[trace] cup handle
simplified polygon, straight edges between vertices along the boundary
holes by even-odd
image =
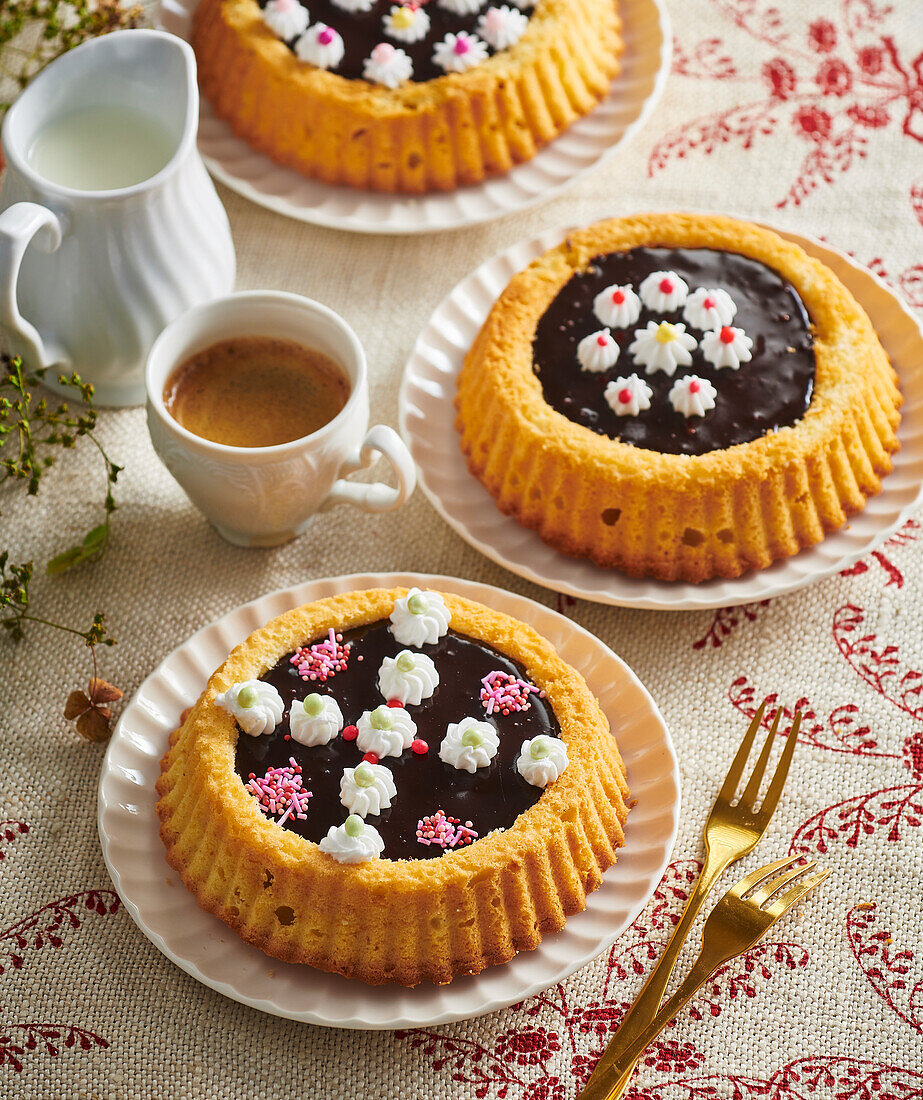
[[[367,433],[360,448],[346,460],[340,470],[341,477],[335,482],[320,510],[325,511],[339,503],[349,503],[369,512],[379,513],[393,510],[404,504],[414,491],[416,484],[416,471],[410,452],[401,438],[392,428],[384,425],[374,425]],[[394,487],[381,482],[370,483],[352,483],[344,480],[345,476],[371,466],[379,456],[384,457],[393,469],[398,485]]]
[[[15,351],[24,355],[31,369],[44,368],[69,361],[63,349],[47,347],[35,326],[23,317],[18,308],[17,287],[21,265],[30,243],[47,253],[55,252],[63,240],[60,221],[52,211],[38,204],[19,201],[0,213],[0,330],[4,329],[16,339]]]

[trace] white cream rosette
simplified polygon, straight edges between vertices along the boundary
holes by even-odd
[[[692,327],[705,331],[717,329],[724,325],[730,324],[737,312],[737,306],[732,297],[723,289],[710,289],[701,287],[695,289],[688,297],[683,313],[684,320]]]
[[[662,371],[671,378],[678,366],[688,366],[692,363],[691,352],[697,345],[696,338],[686,332],[684,323],[675,323],[649,321],[645,329],[635,329],[635,338],[628,348],[636,364],[643,366],[648,373]]]
[[[309,20],[309,11],[297,0],[269,0],[262,12],[263,19],[267,26],[280,38],[287,41],[297,38],[306,30]]]
[[[478,34],[495,50],[500,51],[510,48],[518,42],[528,27],[528,17],[521,11],[505,4],[498,6],[491,6],[478,18]]]
[[[303,745],[310,747],[328,744],[340,731],[345,723],[338,702],[332,696],[312,693],[303,700],[294,700],[290,708],[289,717],[290,732],[293,739]]]
[[[414,7],[407,4],[396,4],[391,7],[390,12],[385,15],[383,19],[384,30],[389,36],[406,43],[412,43],[420,41],[429,33],[431,22],[430,17],[423,7]]]
[[[643,303],[649,310],[660,313],[668,313],[679,309],[685,304],[688,293],[688,286],[680,276],[671,271],[659,271],[650,274],[639,285],[638,292]]]
[[[435,665],[431,658],[425,654],[403,649],[395,658],[384,657],[378,673],[378,687],[385,700],[397,700],[404,705],[419,705],[423,700],[431,697],[439,683],[439,675]]]
[[[619,346],[607,328],[584,337],[577,345],[577,356],[582,370],[595,373],[603,372],[613,367],[619,358],[620,350]]]
[[[540,735],[532,739],[524,741],[516,764],[517,771],[529,783],[536,786],[544,787],[558,778],[569,764],[566,744],[559,738]]]
[[[752,357],[751,349],[754,341],[741,329],[725,325],[718,330],[705,333],[701,342],[702,353],[705,359],[717,369],[729,368],[736,370],[743,363],[749,362]]]
[[[294,48],[297,58],[321,69],[329,70],[337,67],[343,59],[345,48],[342,38],[336,30],[321,22],[310,27],[296,42]]]
[[[384,841],[374,826],[367,824],[357,815],[351,814],[341,826],[332,826],[319,844],[320,851],[330,856],[340,863],[347,864],[358,864],[378,858],[384,849]]]
[[[446,72],[463,72],[485,61],[488,56],[487,46],[478,36],[461,31],[457,35],[449,33],[435,45],[432,61]]]
[[[247,734],[254,737],[272,732],[282,720],[284,712],[284,703],[276,688],[270,684],[256,679],[252,679],[232,686],[225,692],[215,697],[215,704],[233,715],[241,729]]]
[[[679,378],[673,385],[668,395],[668,399],[675,410],[687,418],[694,416],[702,416],[715,407],[715,402],[717,391],[709,380],[692,375]]]
[[[370,752],[375,753],[380,759],[389,756],[400,756],[403,751],[410,747],[416,735],[416,725],[404,708],[393,708],[383,704],[374,710],[363,712],[356,725],[357,731],[356,744],[363,753]]]
[[[614,284],[607,287],[594,298],[594,314],[601,323],[609,328],[625,329],[638,322],[642,303],[630,284],[622,285]]]
[[[340,801],[350,812],[364,818],[369,814],[378,815],[384,809],[390,809],[392,799],[396,796],[396,787],[390,770],[382,765],[363,761],[354,768],[345,768],[340,784]]]
[[[480,768],[489,766],[499,749],[499,739],[496,728],[492,724],[473,717],[466,717],[459,722],[449,724],[439,750],[439,758],[456,769],[474,773]]]
[[[402,645],[419,647],[426,644],[433,644],[448,632],[450,616],[442,597],[439,593],[412,588],[405,597],[397,599],[390,616],[392,636]]]
[[[626,377],[619,377],[609,382],[604,392],[604,397],[606,401],[617,416],[637,416],[640,412],[649,410],[653,391],[650,386],[636,374],[632,374]]]

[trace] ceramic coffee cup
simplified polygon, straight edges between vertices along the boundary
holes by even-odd
[[[365,354],[353,330],[332,310],[314,301],[284,292],[240,292],[193,308],[168,325],[152,346],[146,365],[147,417],[154,449],[191,500],[225,539],[240,546],[270,546],[280,544],[303,532],[315,514],[339,503],[350,503],[368,512],[385,512],[401,506],[415,489],[415,468],[408,449],[394,430],[381,424],[369,429],[369,392]],[[290,340],[329,355],[342,368],[350,383],[350,396],[338,415],[314,433],[287,443],[267,447],[245,448],[220,444],[193,434],[175,420],[164,405],[163,388],[174,369],[193,355],[218,342],[244,336],[262,336]],[[367,468],[380,456],[391,465],[397,485],[345,481],[350,473]]]

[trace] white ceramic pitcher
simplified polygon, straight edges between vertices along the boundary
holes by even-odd
[[[137,405],[145,400],[144,367],[147,351],[166,324],[192,306],[230,292],[235,280],[235,257],[227,216],[196,149],[198,102],[195,61],[191,48],[179,38],[159,31],[129,29],[93,39],[57,59],[32,82],[7,113],[1,134],[7,169],[0,197],[0,342],[29,365],[76,371],[95,386],[98,404]],[[134,186],[102,191],[78,190],[45,180],[29,165],[28,154],[37,135],[53,120],[77,109],[115,105],[141,111],[160,123],[174,141],[172,156],[160,171]]]

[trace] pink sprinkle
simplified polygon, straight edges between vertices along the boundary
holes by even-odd
[[[659,286],[660,291],[665,294],[671,294],[674,289],[673,281],[668,278],[665,278],[660,281]]]
[[[532,684],[499,670],[490,673],[482,679],[482,687],[480,691],[480,698],[489,716],[497,711],[506,714],[527,710],[530,706],[529,695],[535,693],[541,698],[545,698],[545,693]]]
[[[337,636],[332,628],[328,631],[328,637],[324,641],[307,646],[298,647],[290,659],[290,663],[296,666],[299,676],[305,681],[317,681],[324,682],[337,673],[347,670],[351,647],[351,643],[342,645],[342,635]]]
[[[716,304],[715,299],[709,296],[703,300],[703,308],[710,310],[715,308]]]
[[[456,39],[453,49],[455,54],[460,56],[465,54],[470,51],[471,47],[467,37],[460,34]]]
[[[701,387],[699,382],[693,379],[689,384],[689,393],[692,394],[698,393]]]
[[[439,809],[431,816],[427,816],[418,821],[416,835],[418,843],[426,846],[437,845],[444,850],[470,844],[477,839],[479,834],[473,830],[471,821],[466,821],[463,826],[458,818],[448,817],[443,810]]]
[[[262,811],[269,815],[283,814],[278,823],[283,824],[290,816],[300,819],[305,819],[307,815],[308,801],[313,797],[312,792],[304,790],[300,764],[290,757],[289,766],[278,768],[269,768],[263,778],[251,774],[246,787],[257,801]]]
[[[317,41],[324,46],[329,45],[334,40],[336,32],[331,28],[326,26],[320,30],[317,37]]]
[[[621,290],[617,290],[612,294],[612,299],[613,303],[619,305],[624,303],[625,299],[625,295]]]
[[[631,392],[628,388],[624,388],[618,392],[618,399],[621,404],[629,404],[632,398]]]
[[[733,344],[735,337],[734,329],[728,326],[723,326],[720,332],[720,341],[725,344]]]
[[[597,342],[600,347],[606,347],[609,341],[607,336],[604,334],[600,334],[597,338]]]

